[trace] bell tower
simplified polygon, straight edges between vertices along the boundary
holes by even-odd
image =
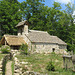
[[[27,21],[28,20],[24,20],[24,21],[18,23],[16,26],[18,29],[18,36],[25,35],[23,34],[28,34],[28,25],[29,25]]]

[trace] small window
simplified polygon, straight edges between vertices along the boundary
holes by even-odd
[[[52,48],[53,53],[55,50],[55,48]]]

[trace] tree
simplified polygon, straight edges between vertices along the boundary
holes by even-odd
[[[24,14],[23,15],[24,19],[28,20],[28,21],[30,24],[30,29],[36,29],[41,30],[42,29],[40,25],[43,25],[41,24],[45,25],[43,24],[43,19],[44,15],[42,15],[42,11],[43,12],[45,11],[43,9],[44,5],[42,2],[41,4],[42,0],[25,0],[27,1],[22,3],[24,7],[23,10]]]
[[[68,50],[71,50],[69,51],[73,50],[74,52],[75,46],[75,33],[74,35],[75,31],[75,27],[73,14],[74,9],[74,5],[73,7],[70,3],[66,5],[66,12],[68,16],[67,21],[68,27],[68,31],[67,29],[68,33],[69,31],[67,40],[68,46]]]
[[[5,34],[16,34],[17,30],[15,27],[18,22],[21,21],[21,14],[20,16],[21,12],[22,11],[18,11],[20,7],[19,8],[20,3],[15,2],[18,0],[14,1],[16,0],[2,0],[4,1],[0,1],[0,11],[1,9],[0,14],[0,22],[1,28],[1,32],[3,32],[2,35]],[[12,1],[12,2],[11,3],[11,1]]]
[[[55,2],[54,1],[53,7],[48,9],[47,18],[47,24],[46,22],[47,28],[49,30],[47,30],[50,34],[54,35],[58,35],[57,29],[58,30],[59,25],[58,21],[59,22],[61,15],[62,17],[63,12],[60,11],[61,7],[59,3]]]

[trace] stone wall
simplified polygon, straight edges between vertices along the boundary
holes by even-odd
[[[22,35],[22,36],[27,44],[28,44],[28,50],[31,50],[31,42],[27,37],[26,35]]]
[[[38,53],[49,53],[53,52],[53,47],[55,49],[54,52],[57,52],[59,50],[59,46],[56,44],[44,43],[32,43],[32,50],[33,50]]]
[[[28,34],[28,25],[24,25],[24,34]]]
[[[67,46],[65,45],[59,45],[59,49],[67,49]]]
[[[31,70],[32,64],[29,63],[31,62],[24,61],[25,59],[22,61],[21,59],[21,61],[15,56],[20,54],[20,51],[16,50],[11,50],[12,55],[13,53],[14,63],[14,75],[42,75],[40,73],[36,72],[35,72]]]
[[[15,60],[14,67],[14,75],[39,75],[41,74],[30,70],[30,66],[28,66],[29,62],[19,61],[17,57],[14,57],[14,62]]]
[[[59,54],[64,54],[62,53],[67,54],[66,50],[65,52],[66,46],[64,50],[64,47],[63,49],[59,49],[59,45],[57,44],[45,43],[32,43],[32,50],[35,54],[35,52],[38,53],[49,53],[54,52],[58,54],[61,53]]]
[[[64,55],[62,56],[63,58],[63,68],[67,69],[74,70],[75,73],[75,62],[74,64],[75,60],[75,55]]]
[[[21,36],[23,34],[24,30],[24,29],[25,28],[22,27],[18,28],[18,36]]]
[[[2,75],[2,63],[3,59],[1,59],[0,62],[0,75]]]
[[[26,35],[23,34],[22,36],[27,44],[28,44],[28,50],[32,53],[49,53],[54,52],[58,54],[61,53],[59,54],[64,54],[62,53],[67,54],[67,52],[65,51],[67,48],[67,46],[65,45],[60,45],[53,43],[55,44],[49,43],[31,43],[31,42]],[[53,51],[53,49],[54,49],[54,50]]]
[[[18,27],[18,36],[20,36],[24,34],[24,35],[27,34],[28,34],[28,25],[23,25],[25,26]]]

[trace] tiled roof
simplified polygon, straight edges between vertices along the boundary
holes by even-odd
[[[67,45],[67,44],[56,36],[52,36],[50,35],[46,32],[42,31],[30,30],[29,29],[29,33],[25,35],[30,39],[31,42],[36,42],[49,43],[53,43],[60,44]]]

